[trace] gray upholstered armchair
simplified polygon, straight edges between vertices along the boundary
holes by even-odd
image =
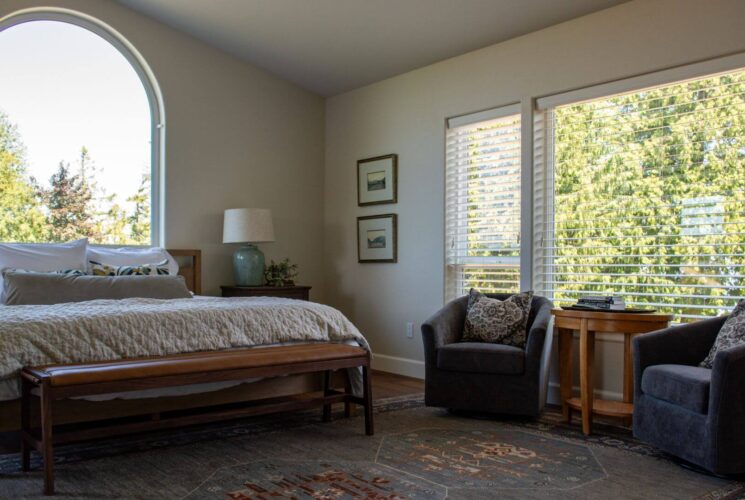
[[[636,437],[674,455],[717,474],[734,474],[745,473],[745,391],[742,386],[745,379],[745,344],[718,352],[711,370],[697,365],[705,358],[726,318],[724,316],[666,329],[635,337],[633,341],[635,389],[633,432]]]
[[[544,297],[533,296],[528,323],[528,335],[525,350],[516,347],[489,343],[459,342],[463,331],[468,297],[464,296],[447,304],[421,326],[424,345],[426,377],[425,382],[425,402],[427,406],[444,407],[451,409],[532,416],[540,414],[545,403],[548,378],[548,363],[553,337],[547,331],[551,315],[552,303]],[[487,294],[487,296],[503,300],[510,294]]]

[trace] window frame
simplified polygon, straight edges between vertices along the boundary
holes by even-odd
[[[583,294],[592,295],[604,292],[591,290],[601,290],[606,279],[610,278],[607,288],[614,290],[614,294],[635,297],[638,302],[631,302],[631,306],[644,307],[657,307],[671,310],[677,321],[686,322],[698,320],[732,310],[736,304],[721,303],[743,298],[738,291],[720,297],[715,293],[708,294],[698,290],[702,288],[711,289],[726,289],[730,287],[743,290],[743,272],[734,271],[734,283],[712,285],[711,281],[727,277],[712,275],[705,284],[708,275],[705,271],[697,270],[692,274],[683,272],[684,268],[698,268],[695,261],[675,264],[669,261],[664,252],[656,247],[671,247],[676,249],[676,253],[687,254],[678,245],[683,247],[712,245],[717,247],[728,244],[725,242],[684,242],[667,241],[660,243],[656,238],[673,238],[677,235],[684,239],[686,232],[686,206],[692,205],[698,207],[720,204],[721,219],[719,223],[722,236],[726,237],[726,232],[723,228],[725,213],[723,204],[724,198],[715,192],[668,202],[679,212],[676,216],[677,222],[659,222],[661,231],[636,235],[640,238],[654,238],[653,244],[625,243],[617,243],[622,247],[628,247],[628,253],[643,252],[644,263],[618,263],[613,261],[613,251],[609,250],[610,243],[596,243],[596,238],[603,240],[611,238],[598,227],[598,232],[606,236],[588,235],[586,243],[590,249],[599,244],[599,254],[585,257],[590,259],[609,259],[600,263],[592,264],[593,260],[588,261],[577,255],[564,255],[563,251],[577,248],[563,240],[573,240],[580,239],[573,235],[559,234],[563,230],[548,221],[554,217],[565,219],[571,211],[571,205],[559,206],[554,198],[560,196],[556,184],[561,177],[561,167],[553,163],[558,160],[552,148],[546,148],[548,152],[543,163],[535,166],[543,178],[542,195],[548,201],[542,214],[543,220],[537,219],[537,224],[547,221],[541,231],[537,225],[535,234],[548,239],[536,247],[535,251],[541,258],[536,264],[535,274],[541,281],[536,283],[536,290],[559,303],[568,303]],[[690,84],[696,85],[698,81],[717,82],[719,78],[738,74],[740,79],[745,72],[742,67],[677,80],[652,86],[638,87],[618,93],[608,94],[563,104],[556,104],[540,112],[546,120],[546,137],[550,143],[556,141],[557,146],[566,141],[563,133],[571,133],[559,127],[564,112],[568,112],[570,117],[580,113],[577,108],[602,102],[602,109],[622,109],[619,104],[609,104],[613,99],[640,96],[658,90],[664,92],[670,89],[687,89]],[[651,278],[662,277],[667,281],[652,284],[644,281],[644,284],[634,284],[633,277],[637,273],[629,273],[619,267],[641,267],[666,269],[649,272],[637,271],[643,275],[648,274]],[[606,125],[612,127],[617,115],[620,120],[625,114],[622,110],[598,117],[593,115],[592,122],[597,119],[600,123],[591,123],[591,129],[603,135]],[[723,258],[727,251],[699,249],[697,253],[691,254],[690,258],[711,258],[708,264],[700,264],[705,267],[726,267],[727,264],[712,264],[713,260]],[[577,218],[573,215],[569,215],[569,220],[583,220],[585,226],[593,226],[596,219]],[[663,106],[685,106],[687,102],[696,103],[695,97],[688,96],[686,101]],[[628,157],[628,161],[636,164],[644,157],[644,153]],[[685,167],[700,171],[699,167],[705,168],[705,161],[701,165],[686,162]],[[716,234],[698,229],[693,231],[693,235],[704,237],[708,234]],[[597,200],[602,204],[613,203],[617,198]],[[593,265],[608,268],[603,271],[590,271]],[[688,217],[699,218],[706,216],[697,212],[693,215],[689,213]],[[700,282],[686,282],[686,275],[693,279],[700,278]],[[687,96],[693,91],[681,91],[677,96]],[[708,183],[703,182],[695,184],[705,190]],[[641,177],[634,177],[638,180],[648,177],[646,172],[641,172]],[[688,111],[675,111],[676,116],[680,114],[685,115]],[[735,219],[731,224],[742,224],[742,220]],[[718,177],[720,181],[726,184],[726,177]],[[629,228],[633,231],[637,226],[632,222]],[[735,151],[741,151],[740,145],[734,145]],[[620,238],[635,238],[628,234]],[[739,263],[733,267],[741,268],[743,264]],[[651,98],[644,98],[642,102],[648,102]],[[740,215],[727,212],[727,216]],[[691,287],[694,291],[681,291]],[[632,138],[628,144],[636,144]],[[738,102],[736,110],[742,109]],[[623,199],[618,199],[620,204],[624,204]],[[619,212],[619,217],[624,217],[623,212]],[[538,265],[544,267],[542,271],[538,269]],[[667,268],[678,268],[677,272]],[[660,138],[655,136],[650,142]],[[699,221],[695,226],[703,226]],[[679,233],[674,232],[673,228],[677,228]],[[712,314],[711,309],[719,310]],[[673,289],[663,291],[664,287]],[[736,116],[743,116],[740,111]],[[552,228],[557,230],[556,236]],[[618,227],[611,224],[610,228]],[[605,120],[611,120],[607,125]],[[640,117],[637,122],[643,121]],[[647,141],[643,139],[645,146]]]
[[[522,100],[481,110],[450,117],[445,119],[443,136],[445,140],[444,149],[444,172],[447,177],[447,157],[448,151],[447,138],[448,130],[511,116],[518,116],[520,121],[520,231],[519,280],[519,290],[526,290],[530,287],[532,269],[524,273],[526,262],[531,262],[531,255],[532,237],[525,237],[526,224],[524,214],[532,214],[532,195],[530,186],[526,186],[526,173],[530,183],[532,176],[530,169],[524,168],[525,158],[533,154],[530,150],[526,153],[526,126],[524,118],[526,108]],[[446,178],[443,192],[445,207],[443,226],[444,233],[443,292],[445,300],[452,299],[449,267],[447,247],[448,234],[447,200],[448,195]],[[531,131],[533,127],[528,124],[527,130]],[[526,225],[530,231],[530,224]]]
[[[535,257],[533,273],[537,280],[532,284],[538,293],[545,293],[550,299],[552,294],[544,291],[551,286],[538,281],[540,275],[551,275],[555,270],[550,269],[553,263],[552,250],[542,248],[541,241],[544,231],[543,226],[553,224],[554,210],[553,193],[548,192],[554,184],[553,117],[553,110],[558,107],[575,105],[629,93],[636,93],[651,89],[676,85],[691,80],[714,77],[721,75],[745,70],[745,53],[741,53],[663,70],[634,77],[574,90],[537,99],[532,113],[536,123],[541,123],[541,133],[534,136],[533,149],[536,160],[532,166],[535,177],[534,191],[537,197],[545,202],[540,206],[534,205],[533,233],[537,243],[533,249]],[[538,270],[539,265],[547,268],[542,274]]]
[[[151,237],[150,246],[163,246],[165,242],[164,216],[165,212],[165,138],[166,129],[165,114],[162,93],[153,72],[139,51],[120,33],[111,26],[92,16],[69,9],[50,7],[40,7],[19,10],[0,18],[0,32],[21,24],[39,21],[51,21],[71,24],[87,30],[99,36],[116,48],[133,68],[144,88],[150,109],[151,121]],[[130,245],[104,245],[117,247]]]

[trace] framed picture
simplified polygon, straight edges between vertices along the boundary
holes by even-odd
[[[397,214],[385,214],[383,215],[366,216],[357,218],[358,234],[358,263],[393,263],[397,262]]]
[[[397,154],[390,154],[361,160],[357,161],[358,195],[358,206],[364,206],[397,202]]]

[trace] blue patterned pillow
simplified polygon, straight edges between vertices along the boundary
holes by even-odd
[[[63,269],[65,270],[61,270],[54,272],[57,274],[62,274],[78,276],[82,276],[86,275],[86,272],[82,270],[76,269]]]
[[[92,276],[120,276],[149,275],[153,276],[160,275],[169,275],[169,263],[167,259],[161,262],[149,264],[139,265],[114,266],[94,261],[89,261]]]

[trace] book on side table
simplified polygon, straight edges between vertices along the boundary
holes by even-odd
[[[604,312],[635,313],[651,313],[656,311],[653,309],[627,308],[623,297],[619,296],[583,296],[575,304],[568,306],[563,306],[562,309],[569,310],[580,310]]]

